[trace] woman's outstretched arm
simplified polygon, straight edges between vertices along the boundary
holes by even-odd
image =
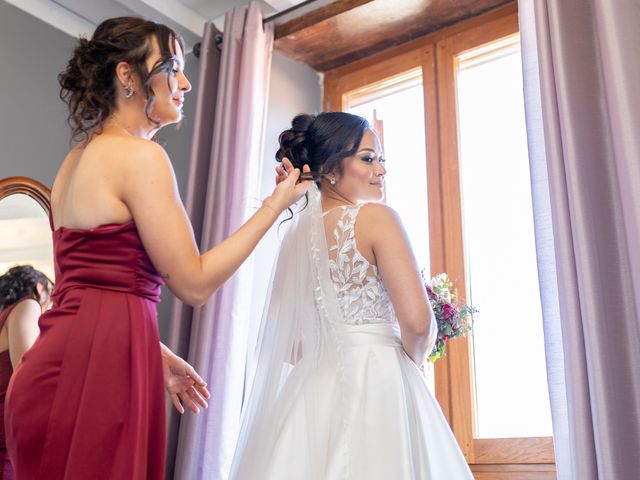
[[[300,173],[287,162],[288,178],[280,183],[249,220],[234,233],[208,251],[200,254],[194,236],[193,231],[179,195],[174,173],[168,157],[162,147],[152,142],[140,139],[135,150],[128,152],[129,161],[121,160],[125,175],[120,187],[120,196],[131,212],[145,248],[158,272],[163,276],[172,292],[187,304],[196,306],[201,304],[234,273],[249,255],[283,210],[302,196],[309,187],[310,181],[296,183]]]

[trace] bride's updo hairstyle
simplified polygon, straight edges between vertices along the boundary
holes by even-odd
[[[276,158],[280,163],[285,156],[292,162],[293,166],[302,170],[303,165],[307,164],[312,172],[327,174],[333,172],[342,174],[342,160],[355,154],[358,150],[365,131],[371,128],[367,120],[359,116],[343,112],[326,112],[315,115],[303,114],[297,116],[293,119],[291,128],[282,132],[279,137],[280,147],[276,153]],[[321,182],[317,181],[318,187]]]
[[[125,62],[131,65],[143,86],[144,92],[135,92],[147,96],[146,115],[154,123],[150,116],[155,100],[155,95],[150,85],[152,77],[161,72],[170,72],[174,64],[175,55],[174,46],[176,40],[184,52],[184,43],[182,37],[167,26],[136,17],[119,17],[106,20],[97,27],[91,39],[80,38],[64,71],[59,74],[58,79],[61,88],[60,97],[69,107],[68,122],[72,130],[72,139],[77,140],[85,139],[108,118],[115,108],[118,88],[115,70],[118,62]],[[160,58],[149,71],[145,63],[152,51],[152,37],[157,39],[160,51]]]

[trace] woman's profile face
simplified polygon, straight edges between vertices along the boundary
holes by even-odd
[[[343,196],[354,203],[382,201],[384,194],[384,177],[386,173],[381,146],[377,135],[371,130],[365,130],[358,151],[352,156],[344,159],[342,165],[342,174],[336,176],[337,183],[334,188]]]
[[[173,48],[175,55],[174,65],[168,73],[161,72],[153,76],[151,80],[151,86],[155,95],[155,101],[150,116],[154,120],[163,126],[181,121],[183,114],[182,110],[184,101],[184,95],[191,90],[191,85],[184,73],[184,55],[178,42],[175,40]],[[147,60],[147,67],[150,72],[155,63],[160,57],[160,51],[156,40],[154,37],[153,42],[152,52]]]

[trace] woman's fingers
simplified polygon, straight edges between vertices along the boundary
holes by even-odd
[[[187,392],[182,392],[179,396],[181,401],[183,405],[190,409],[193,413],[198,413],[201,411],[200,410],[196,404]]]
[[[295,168],[291,171],[289,171],[288,179],[292,185],[296,184],[301,173],[299,169]]]
[[[208,404],[205,400],[199,393],[199,392],[192,388],[188,390],[188,393],[193,400],[203,408],[203,409],[208,408]]]
[[[290,174],[294,171],[294,167],[290,160],[288,158],[284,157],[282,160],[282,163],[287,173]]]
[[[199,375],[191,365],[188,365],[186,372],[187,376],[194,380],[194,382],[198,385],[202,386],[206,386],[207,384],[206,383]]]
[[[276,185],[280,183],[285,180],[286,180],[287,176],[287,175],[286,171],[282,168],[283,167],[279,165],[275,167],[277,175],[275,176]]]
[[[178,398],[177,394],[173,393],[171,395],[170,393],[171,400],[173,404],[176,409],[180,414],[184,414],[184,409],[181,404]]]
[[[312,180],[301,180],[296,186],[296,193],[300,195],[302,195],[307,191],[311,184]],[[305,173],[310,172],[310,168],[306,163],[303,167],[303,173]]]
[[[210,399],[211,397],[210,393],[206,387],[206,385],[200,385],[196,384],[195,387],[198,393],[204,397],[206,399]]]

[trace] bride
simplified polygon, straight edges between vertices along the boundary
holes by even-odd
[[[385,169],[379,140],[365,119],[341,111],[294,117],[291,128],[281,133],[277,160],[289,159],[298,169],[308,163],[315,181],[289,225],[274,270],[258,344],[257,364],[249,396],[244,407],[241,431],[231,471],[232,479],[314,480],[435,479],[472,479],[471,473],[451,431],[419,370],[435,343],[436,323],[402,225],[394,211],[382,204]]]

